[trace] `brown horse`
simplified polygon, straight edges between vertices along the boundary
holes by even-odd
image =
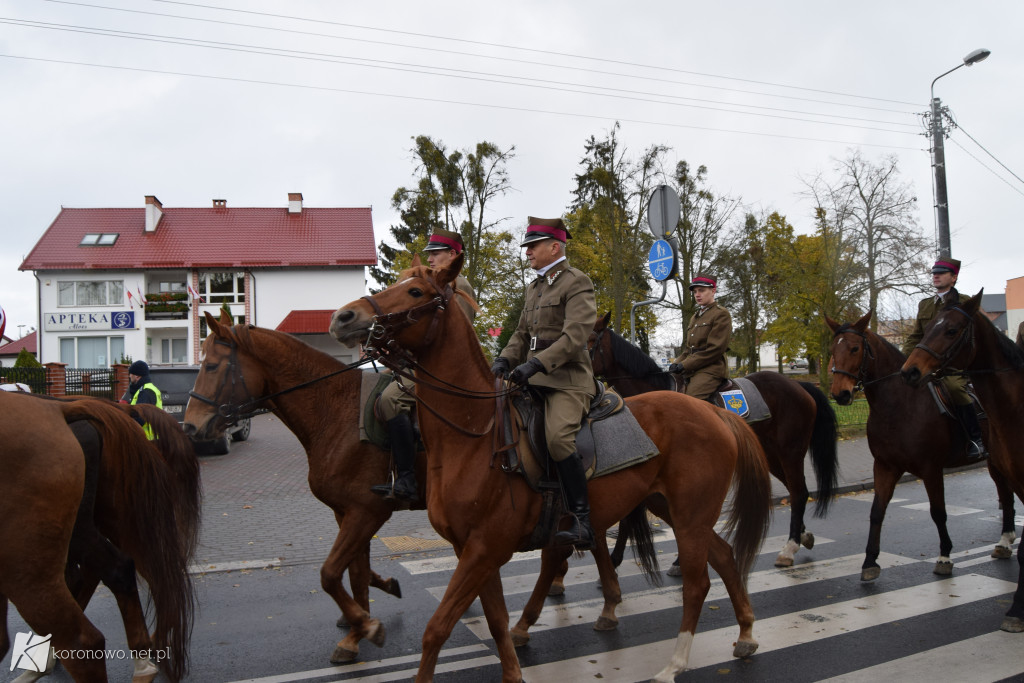
[[[870,529],[861,579],[869,582],[881,575],[877,559],[880,552],[880,534],[886,511],[900,477],[907,471],[921,479],[928,495],[931,515],[939,533],[940,553],[933,572],[944,576],[952,573],[953,563],[950,557],[952,542],[947,529],[942,468],[967,464],[963,432],[954,420],[942,416],[929,392],[913,388],[899,381],[899,371],[906,359],[898,348],[868,329],[872,311],[852,324],[840,324],[826,317],[826,321],[834,334],[831,349],[832,397],[841,405],[850,405],[858,388],[862,387],[870,408],[866,431],[869,447],[874,459],[874,497],[870,514]],[[1013,494],[1002,475],[990,468],[1003,510],[1003,534],[992,556],[1008,558],[1015,538]]]
[[[790,496],[790,525],[788,541],[775,559],[775,566],[792,567],[795,555],[801,544],[809,549],[813,547],[815,537],[805,529],[804,516],[809,494],[804,475],[804,459],[809,450],[817,481],[815,516],[824,518],[835,495],[838,474],[836,417],[826,397],[814,384],[793,381],[775,372],[758,372],[745,376],[761,392],[772,418],[750,424],[765,452],[771,473],[788,489]],[[608,327],[609,313],[597,321],[588,341],[595,375],[605,380],[623,396],[632,396],[651,391],[675,389],[675,379],[646,354]],[[617,541],[613,556],[620,559],[622,549]]]
[[[174,419],[155,408],[119,405],[96,399],[61,401],[36,396],[0,394],[0,442],[6,444],[0,459],[0,597],[4,617],[0,623],[0,650],[9,646],[6,623],[8,598],[37,635],[52,633],[55,650],[103,650],[104,637],[82,613],[100,580],[104,581],[115,595],[132,651],[146,654],[155,646],[170,654],[163,667],[169,679],[179,680],[186,674],[194,597],[187,567],[197,539],[199,510],[198,464],[191,446]],[[105,660],[66,658],[61,661],[76,680],[106,680]],[[156,617],[151,639],[135,581],[135,570],[146,580]],[[157,671],[145,654],[135,661],[134,681],[150,681]],[[160,443],[157,449],[130,415],[137,414],[152,425]]]
[[[334,313],[330,331],[340,341],[351,346],[369,339],[373,348],[387,349],[389,359],[407,352],[414,354],[421,430],[427,449],[427,507],[433,527],[453,545],[459,561],[438,608],[423,635],[418,681],[432,680],[440,650],[460,617],[478,595],[501,661],[504,681],[517,682],[523,678],[510,633],[499,570],[531,535],[540,517],[542,500],[521,477],[492,466],[495,402],[494,379],[469,320],[450,303],[453,282],[463,264],[461,254],[449,268],[436,271],[417,265],[403,272],[396,283],[379,294],[349,303]],[[741,632],[733,654],[744,657],[756,649],[745,579],[767,530],[771,508],[769,477],[763,454],[751,430],[739,418],[679,393],[658,392],[627,399],[627,405],[661,452],[657,458],[589,482],[593,529],[597,537],[650,496],[662,496],[677,538],[683,575],[683,615],[673,657],[653,678],[669,682],[686,667],[702,605],[710,585],[707,567],[709,558],[729,588]],[[737,487],[730,518],[735,534],[733,548],[713,530],[734,477]],[[564,556],[542,552],[541,583],[550,581]]]
[[[219,437],[230,419],[260,406],[268,407],[296,435],[306,452],[309,465],[308,482],[313,495],[333,510],[338,524],[338,534],[321,569],[321,586],[336,602],[351,630],[334,648],[329,659],[334,663],[351,661],[358,656],[360,642],[364,637],[381,647],[387,636],[383,625],[369,613],[369,586],[374,586],[401,598],[397,580],[384,580],[370,570],[370,540],[396,509],[394,503],[372,493],[370,487],[389,477],[389,455],[373,444],[360,441],[359,429],[360,393],[363,370],[343,363],[287,334],[257,327],[219,322],[207,313],[209,333],[202,346],[203,362],[184,416],[184,429],[201,440]],[[343,575],[348,570],[352,595],[344,588]]]
[[[983,290],[966,302],[950,301],[939,313],[926,329],[923,338],[899,370],[907,383],[919,386],[948,368],[961,368],[968,372],[977,395],[988,415],[991,465],[1003,475],[1018,498],[1024,501],[1024,455],[1019,447],[1024,438],[1024,352],[996,328],[979,307]],[[1019,544],[1017,554],[1019,569],[1018,585],[1011,606],[1000,626],[1003,631],[1024,633],[1024,544]]]

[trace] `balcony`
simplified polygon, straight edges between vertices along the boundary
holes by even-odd
[[[147,303],[144,308],[146,321],[169,320],[188,320],[189,311],[188,294],[183,292],[160,292],[146,295]]]

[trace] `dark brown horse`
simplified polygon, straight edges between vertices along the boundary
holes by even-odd
[[[926,329],[921,341],[907,359],[900,371],[905,382],[919,386],[950,367],[967,370],[979,399],[987,412],[989,422],[988,441],[992,467],[1006,477],[1010,487],[1019,499],[1024,500],[1024,453],[1021,449],[1024,435],[1024,352],[996,328],[979,307],[983,290],[966,302],[950,301],[939,313]],[[1003,631],[1024,633],[1024,544],[1019,544],[1017,554],[1019,569],[1018,585],[1012,604],[1001,625]]]
[[[351,630],[333,649],[330,660],[335,663],[351,661],[358,656],[360,641],[365,638],[381,647],[387,635],[383,625],[369,613],[369,589],[371,585],[401,598],[397,580],[384,580],[370,570],[369,542],[396,509],[394,503],[372,493],[369,487],[388,479],[389,455],[375,445],[359,440],[360,389],[364,370],[347,365],[288,334],[257,327],[219,322],[207,313],[209,333],[202,346],[203,362],[184,416],[185,431],[202,439],[218,438],[231,418],[259,406],[269,408],[296,435],[306,452],[309,465],[308,481],[313,495],[333,510],[338,524],[338,534],[321,569],[321,586],[336,602]],[[348,570],[352,594],[345,590],[343,575]]]
[[[478,596],[502,664],[504,682],[518,682],[523,678],[510,633],[499,570],[531,535],[540,517],[542,501],[522,477],[492,466],[495,407],[494,378],[468,319],[449,304],[454,280],[463,264],[461,255],[446,269],[436,271],[417,265],[402,272],[397,283],[378,294],[348,303],[333,315],[331,331],[338,340],[351,346],[369,339],[376,349],[389,349],[389,359],[406,351],[414,353],[421,429],[427,449],[427,507],[433,527],[453,545],[459,561],[445,594],[424,633],[417,681],[432,680],[440,650],[461,615]],[[635,662],[639,676],[669,682],[686,667],[702,605],[710,585],[707,566],[710,560],[729,588],[741,632],[733,654],[744,657],[757,648],[752,633],[752,615],[744,581],[765,534],[771,509],[769,476],[763,454],[751,430],[741,419],[679,393],[657,392],[626,400],[629,408],[660,451],[659,457],[589,482],[593,528],[597,536],[655,493],[663,498],[677,538],[683,574],[683,615],[673,656],[660,671],[654,662]],[[737,488],[730,517],[736,531],[732,548],[713,529],[735,474]],[[550,582],[564,555],[543,553],[540,583]]]
[[[869,447],[874,459],[874,497],[870,514],[870,529],[861,578],[865,582],[878,578],[881,530],[888,504],[902,475],[907,471],[921,479],[929,496],[930,514],[939,534],[940,552],[933,572],[944,576],[952,573],[953,563],[950,557],[952,542],[948,532],[944,493],[943,468],[967,464],[964,434],[953,419],[942,416],[930,392],[908,386],[899,380],[899,371],[906,359],[895,346],[868,329],[870,312],[852,324],[840,324],[826,317],[826,321],[834,334],[831,349],[832,396],[840,405],[849,405],[858,389],[862,387],[870,409],[866,430]],[[1003,509],[1003,534],[992,556],[1011,557],[1011,545],[1015,538],[1013,495],[1003,477],[990,468]]]
[[[9,647],[6,623],[7,599],[13,603],[36,634],[52,633],[54,649],[103,650],[104,637],[82,613],[100,580],[105,581],[117,600],[131,650],[141,653],[166,648],[170,656],[163,664],[166,675],[176,681],[186,674],[194,597],[188,567],[198,533],[199,505],[198,465],[192,447],[173,418],[156,408],[123,406],[96,399],[64,400],[0,393],[0,442],[5,443],[0,459],[0,603],[3,613],[0,650]],[[61,661],[76,680],[106,680],[105,659],[66,658]],[[135,581],[135,570],[146,580],[156,616],[151,639]],[[135,661],[134,681],[150,681],[157,670],[145,655]],[[149,441],[130,414],[137,414],[153,426],[160,448]]]
[[[826,396],[814,385],[789,379],[776,372],[758,372],[745,376],[761,392],[772,418],[750,424],[765,452],[771,473],[786,487],[790,495],[790,526],[788,540],[776,558],[775,565],[781,567],[793,566],[795,555],[801,544],[809,549],[813,547],[815,537],[805,529],[804,518],[809,492],[805,481],[804,461],[809,449],[817,481],[815,517],[824,517],[835,495],[838,474],[836,418]],[[645,353],[608,327],[610,313],[598,320],[588,342],[595,374],[610,384],[624,397],[656,390],[675,390],[675,379]],[[617,542],[614,557],[621,558],[621,548]]]

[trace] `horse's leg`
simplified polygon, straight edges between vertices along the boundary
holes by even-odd
[[[372,587],[399,598],[403,597],[398,579],[392,577],[385,579],[369,567],[369,544],[367,544],[365,555],[365,565],[369,576],[368,587]],[[353,596],[356,601],[364,610],[369,611],[369,599],[368,590],[359,595],[358,587],[367,581],[363,578],[356,579],[353,574],[353,568],[358,563],[353,563],[349,568],[349,581],[353,592]],[[350,626],[344,614],[340,614],[335,625],[339,628],[344,628]],[[362,562],[363,553],[359,553],[360,563]]]
[[[876,458],[873,466],[875,491],[870,513],[870,523],[868,543],[866,548],[861,577],[861,581],[872,581],[878,578],[880,574],[880,567],[877,563],[877,559],[880,552],[880,534],[887,507],[893,494],[897,481],[902,473],[882,463]]]
[[[420,664],[415,680],[419,683],[432,681],[440,651],[458,621],[476,597],[480,595],[485,585],[492,581],[492,590],[496,589],[497,595],[489,595],[490,609],[494,609],[494,601],[499,600],[504,605],[500,582],[500,567],[511,558],[512,550],[497,556],[485,554],[486,544],[479,539],[470,539],[461,550],[456,548],[459,562],[450,579],[444,595],[426,627],[422,639]],[[506,683],[518,683],[521,679],[521,672],[511,639],[507,634],[507,614],[506,610],[504,630],[511,653],[501,651],[502,641],[495,637],[502,661],[503,679]],[[488,603],[483,603],[489,626],[501,630],[500,625],[491,626],[492,615],[488,613]]]
[[[991,477],[996,486],[1002,518],[1001,536],[993,550],[991,557],[1001,559],[1008,559],[1012,557],[1012,543],[1016,540],[1015,521],[1015,500],[1014,495],[1003,474],[990,461],[988,469]]]
[[[392,577],[385,579],[371,569],[369,586],[398,598],[402,597],[401,589],[399,582],[396,578]]]
[[[681,624],[674,652],[668,664],[651,680],[660,683],[672,683],[677,675],[686,669],[697,625],[704,601],[710,589],[710,581],[707,568],[709,557],[710,536],[714,534],[713,528],[699,528],[692,525],[686,528],[677,525],[674,530],[676,536],[679,564],[682,575],[683,607]],[[675,520],[688,519],[686,514],[672,514]]]
[[[774,452],[769,456],[770,470],[786,487],[789,493],[790,507],[790,523],[787,541],[775,560],[775,567],[788,567],[794,564],[795,554],[803,543],[807,543],[808,548],[813,547],[814,542],[813,537],[805,532],[804,517],[809,495],[804,474],[804,465],[805,451],[795,452],[779,448],[772,444],[770,449]],[[781,469],[781,477],[773,468],[773,463],[778,463],[777,468]]]
[[[495,571],[481,588],[479,595],[489,630],[499,654],[503,673],[503,680],[507,683],[522,683],[521,669],[508,626],[509,620],[499,571]]]
[[[595,528],[595,536],[596,546],[592,551],[599,573],[601,587],[604,599],[603,609],[594,626],[594,630],[601,631],[613,630],[617,628],[618,620],[615,613],[617,606],[622,602],[621,591],[613,561],[608,551],[606,535],[602,529],[600,534]]]
[[[565,591],[564,578],[567,574],[569,569],[569,565],[567,559],[563,559],[553,577],[547,593],[550,596],[558,596],[563,595]],[[566,558],[569,556],[567,552]]]
[[[943,479],[941,471],[923,480],[929,500],[930,514],[939,534],[940,544],[940,555],[932,572],[939,575],[952,575],[953,563],[950,557],[952,542],[947,530],[947,514],[945,508]]]
[[[1024,632],[1024,543],[1018,544],[1017,558],[1019,566],[1018,585],[1014,595],[1011,607],[1006,614],[1001,624],[1000,629],[1007,632],[1016,633]]]
[[[365,555],[368,570],[368,551],[370,539],[388,517],[381,519],[369,514],[363,514],[358,510],[350,510],[344,516],[336,515],[339,525],[339,530],[330,552],[321,569],[321,586],[336,602],[351,630],[336,646],[330,657],[331,663],[341,663],[354,660],[358,656],[360,639],[367,638],[375,645],[383,646],[387,633],[380,621],[371,617],[369,611],[352,598],[345,589],[342,581],[344,573],[360,555]],[[350,575],[350,582],[356,585],[357,580],[368,581],[368,573]],[[359,590],[354,588],[355,593],[365,595],[368,589]]]
[[[754,653],[759,645],[753,634],[754,615],[749,596],[735,563],[731,546],[717,533],[711,539],[709,562],[722,579],[730,597],[740,630],[740,634],[733,651],[735,657],[746,657]]]
[[[550,594],[550,584],[562,566],[567,567],[566,558],[572,553],[572,546],[559,547],[550,546],[543,549],[541,555],[541,568],[533,591],[517,623],[511,630],[512,643],[517,647],[527,644],[530,638],[528,630],[537,620],[543,608],[545,597]]]

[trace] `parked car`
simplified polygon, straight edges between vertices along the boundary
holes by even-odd
[[[808,361],[803,358],[796,358],[790,360],[788,364],[790,369],[805,368],[809,367]]]
[[[193,389],[200,367],[193,365],[182,366],[150,366],[150,375],[155,385],[161,390],[163,409],[182,423],[186,406],[190,397],[189,392]],[[245,418],[228,427],[221,439],[202,442],[194,442],[196,453],[200,455],[226,455],[230,449],[230,441],[244,441],[249,438],[251,430],[251,419]]]

